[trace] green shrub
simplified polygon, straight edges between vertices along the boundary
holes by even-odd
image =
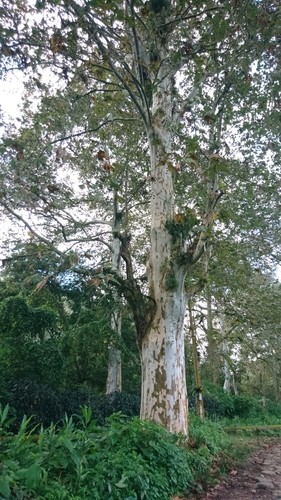
[[[220,423],[211,421],[207,419],[203,420],[198,417],[192,412],[190,414],[190,433],[192,440],[196,443],[196,447],[198,448],[203,446],[208,448],[208,449],[212,455],[216,455],[222,450],[226,449],[229,445],[229,438],[224,431],[223,427]]]
[[[265,410],[271,415],[280,419],[281,417],[281,406],[280,402],[279,404],[275,402],[271,401],[266,401],[266,403]]]
[[[14,409],[16,417],[14,430],[17,428],[25,415],[33,416],[33,420],[34,424],[42,424],[47,427],[52,422],[56,422],[63,417],[63,410],[59,398],[54,390],[47,386],[28,379],[21,379],[8,383],[6,397],[1,397],[2,404],[8,403]]]
[[[80,410],[81,406],[87,406],[91,408],[93,417],[99,424],[104,425],[107,417],[116,412],[122,412],[123,414],[131,417],[139,415],[140,407],[140,396],[123,392],[119,392],[108,395],[99,395],[84,387],[79,387],[75,389],[55,390],[46,385],[27,379],[20,379],[12,381],[3,388],[0,398],[0,402],[4,405],[8,403],[14,410],[16,418],[14,426],[14,431],[23,419],[24,415],[32,415],[34,424],[42,424],[47,427],[53,422],[55,423],[64,418],[66,413],[68,416],[80,414]]]
[[[222,392],[224,391],[217,387],[212,387],[212,390],[207,392],[203,395],[205,412],[208,417],[215,418],[231,418],[248,419],[257,418],[262,419],[275,417],[280,418],[281,416],[281,405],[267,400],[264,408],[259,399],[245,395],[233,395]],[[189,406],[191,409],[195,409],[195,397],[192,393],[189,397]]]
[[[95,410],[92,406],[93,416],[99,423],[103,424],[106,418],[110,416],[114,413],[120,412],[125,415],[130,417],[139,416],[140,410],[140,397],[137,395],[124,392],[116,392],[114,393],[100,396],[99,402]]]
[[[221,394],[217,394],[213,395],[209,394],[203,394],[205,412],[207,416],[212,418],[217,417],[230,417],[234,416],[234,406],[233,397],[229,395],[222,392]],[[189,398],[189,404],[190,408],[195,409],[195,398],[192,394]]]
[[[187,490],[192,480],[192,455],[187,449],[177,446],[177,438],[155,424],[142,421],[137,418],[129,420],[125,417],[117,414],[108,419],[106,426],[100,427],[90,419],[90,411],[85,409],[79,427],[74,425],[72,419],[66,419],[61,429],[52,426],[36,435],[27,431],[31,420],[24,419],[16,436],[7,435],[3,437],[0,455],[0,494],[5,498],[14,498],[59,499],[63,498],[70,499],[117,500],[121,499],[168,500],[172,494]]]
[[[240,418],[248,418],[262,412],[262,409],[260,404],[258,400],[252,397],[241,395],[237,396],[233,396],[234,410],[234,415]]]

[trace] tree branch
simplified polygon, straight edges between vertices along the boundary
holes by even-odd
[[[70,139],[81,136],[82,135],[94,132],[96,132],[106,125],[110,124],[110,123],[119,121],[139,121],[135,118],[123,118],[119,117],[117,118],[111,118],[107,120],[106,120],[96,127],[94,128],[84,130],[84,131],[68,135],[68,136],[61,137],[52,141],[49,142],[43,149],[41,153],[41,155],[42,155],[49,145],[64,141]]]
[[[214,7],[208,8],[195,14],[185,15],[185,12],[188,12],[190,5],[181,16],[173,19],[172,20],[165,23],[159,25],[159,28],[166,28],[172,24],[195,18],[200,16],[204,14],[209,12],[218,10],[222,10],[223,7]]]
[[[112,59],[109,55],[109,51],[107,47],[105,47],[100,38],[95,32],[94,34],[94,39],[101,53],[109,65],[115,75],[125,88],[141,116],[144,122],[146,127],[148,126],[147,119],[146,115],[144,110],[138,101],[135,95],[132,91],[125,78],[121,74],[114,63]],[[129,66],[122,60],[122,64],[125,69],[127,74],[132,78],[137,87],[141,86],[139,81],[135,78],[134,74],[130,71]],[[95,31],[98,31],[97,26]]]
[[[65,256],[65,252],[62,252],[55,247],[52,242],[43,236],[36,232],[33,228],[22,216],[17,213],[5,203],[2,200],[0,204],[7,210],[8,214],[9,213],[15,218],[19,221],[23,223],[25,227],[29,230],[31,234],[33,234],[36,238],[44,243],[56,253],[61,256]]]
[[[208,230],[212,225],[214,221],[215,209],[218,202],[224,193],[220,192],[215,198],[208,212],[205,216],[203,220],[203,224],[205,227],[204,231],[201,231],[194,250],[191,260],[192,265],[196,263],[200,258],[204,252],[206,243],[210,236]]]

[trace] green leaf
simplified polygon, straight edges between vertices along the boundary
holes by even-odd
[[[115,484],[116,487],[121,488],[126,488],[127,485],[125,483],[127,480],[128,479],[126,475],[125,477],[124,474],[121,479],[118,483]]]
[[[9,405],[7,404],[2,411],[2,407],[0,403],[0,425],[2,426],[3,424],[6,420],[8,415],[9,409]]]
[[[35,463],[30,466],[31,467],[19,469],[17,472],[17,477],[23,481],[25,482],[26,487],[30,489],[34,488],[37,484],[41,482],[43,475],[44,470],[42,468],[38,463]]]
[[[4,476],[0,477],[0,494],[5,498],[9,498],[9,497],[11,493],[10,486],[9,487],[10,481],[8,477],[2,477]]]

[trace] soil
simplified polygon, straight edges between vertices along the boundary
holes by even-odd
[[[264,500],[277,499],[281,500],[281,442],[275,443],[269,445],[265,445],[250,456],[245,464],[240,468],[233,470],[214,487],[206,492],[189,497],[188,500],[193,500],[197,499],[204,500]]]

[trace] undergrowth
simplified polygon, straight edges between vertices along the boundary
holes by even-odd
[[[12,434],[10,430],[12,424],[7,405],[0,413],[0,498],[6,499],[91,500],[169,500],[173,495],[184,494],[203,488],[222,471],[232,467],[235,461],[242,459],[249,450],[242,438],[226,434],[221,423],[208,420],[202,421],[190,412],[190,438],[188,443],[183,438],[171,434],[162,427],[151,422],[143,421],[135,417],[130,419],[118,413],[108,418],[105,425],[101,426],[93,420],[90,408],[84,407],[76,419],[65,417],[64,421],[58,425],[52,425],[45,429],[41,426],[32,427],[32,418],[24,417],[16,433]]]
[[[24,417],[16,434],[11,434],[8,429],[11,424],[8,415],[8,406],[1,411],[0,418],[1,447],[0,452],[0,498],[54,499],[131,500],[169,500],[173,494],[186,493],[205,477],[211,469],[214,459],[229,446],[230,439],[218,423],[202,422],[193,415],[191,419],[191,436],[189,444],[178,436],[172,435],[159,425],[136,418],[130,419],[118,413],[109,417],[105,426],[100,426],[92,419],[91,410],[83,407],[80,419],[74,424],[72,418],[66,418],[61,426],[52,425],[45,429],[41,427],[30,428],[32,419]]]

